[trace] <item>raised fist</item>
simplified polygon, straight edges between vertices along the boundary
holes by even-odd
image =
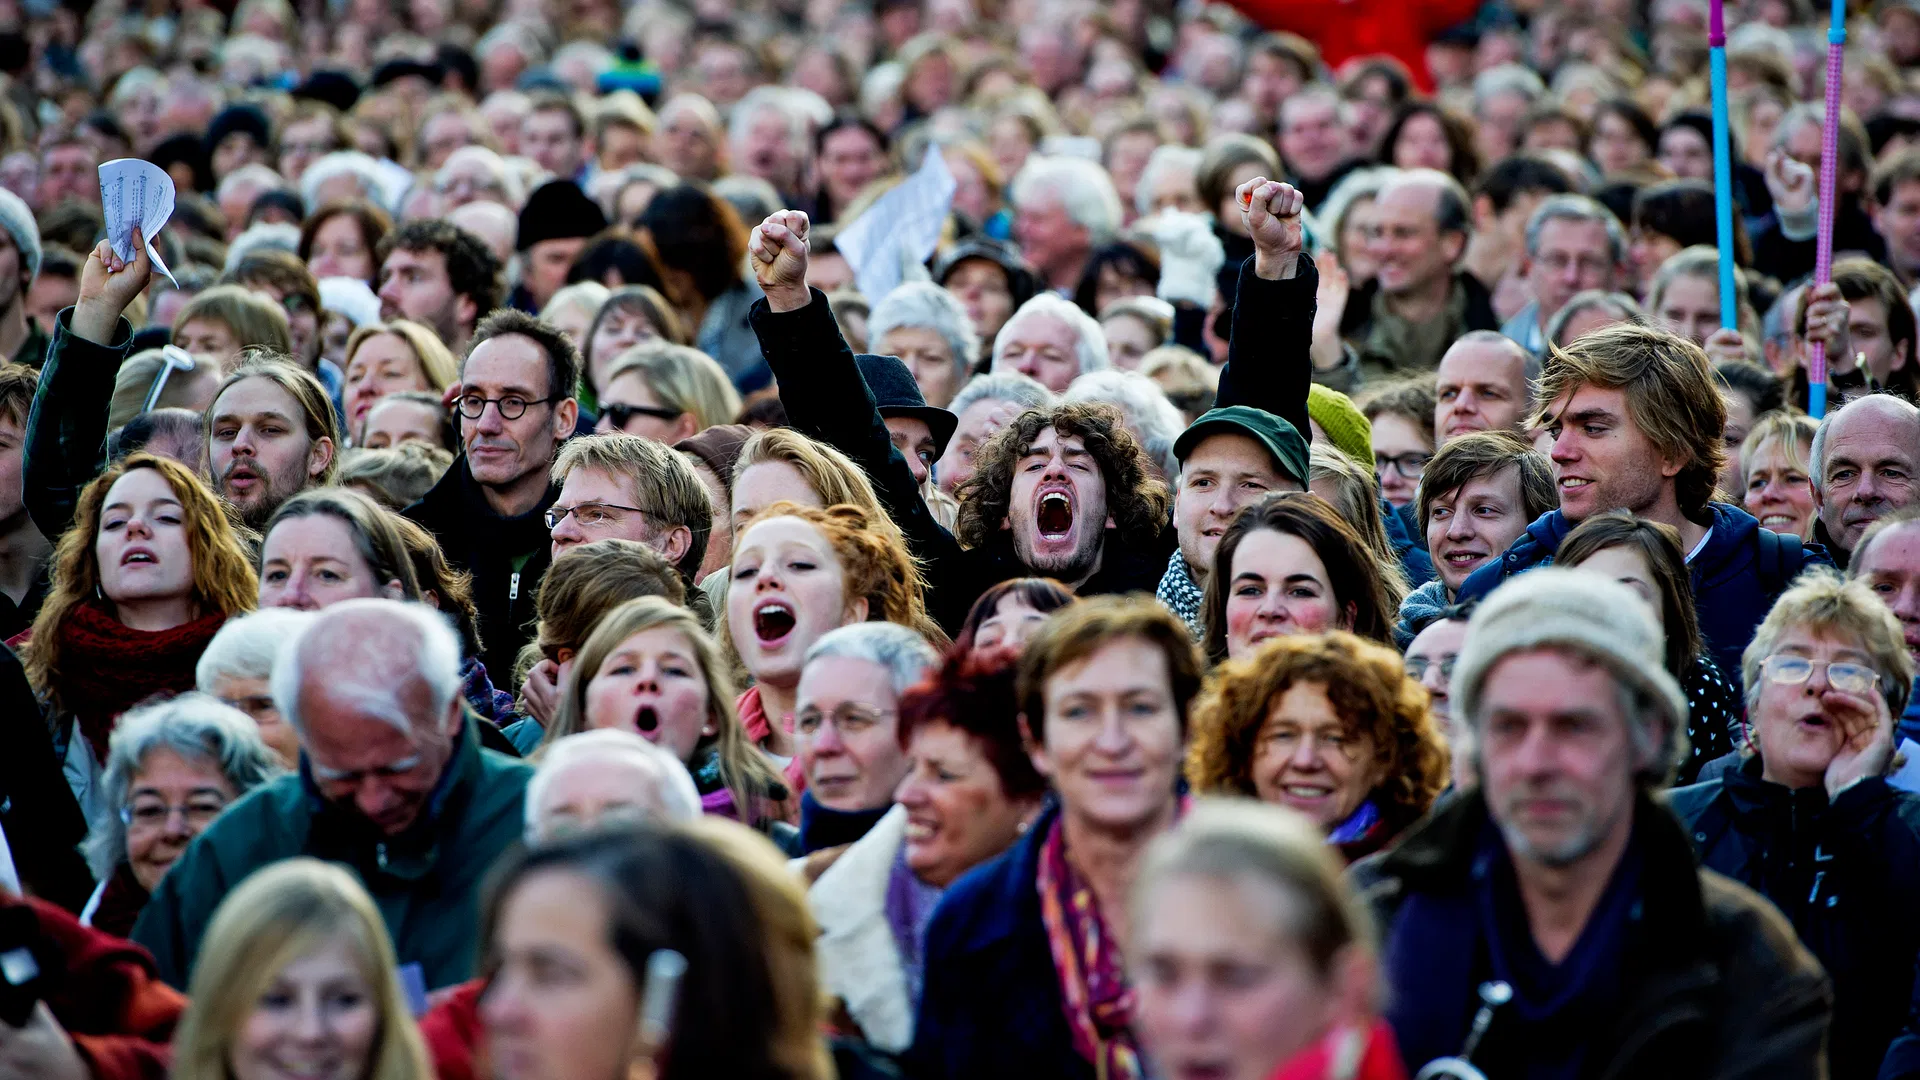
[[[771,215],[755,229],[750,239],[749,250],[756,279],[775,311],[789,310],[806,305],[810,298],[806,285],[809,221],[805,212],[784,210]]]
[[[1256,272],[1263,276],[1290,277],[1304,246],[1303,223],[1304,197],[1292,185],[1257,177],[1239,186],[1236,195],[1247,231],[1256,248]]]

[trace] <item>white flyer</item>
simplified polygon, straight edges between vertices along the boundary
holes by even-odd
[[[877,305],[904,277],[906,267],[923,262],[933,254],[958,185],[937,146],[929,146],[921,167],[914,174],[878,198],[860,217],[847,225],[836,235],[835,246],[855,273],[857,287],[870,304]]]
[[[146,160],[122,158],[106,162],[99,167],[103,209],[108,237],[116,254],[123,260],[132,261],[135,256],[132,241],[133,230],[138,226],[146,240],[146,249],[153,267],[178,285],[151,241],[169,220],[175,206],[176,192],[172,179],[164,170]]]

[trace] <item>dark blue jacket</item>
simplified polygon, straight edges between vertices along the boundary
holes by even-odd
[[[1435,579],[1435,570],[1424,538],[1416,526],[1410,524],[1411,518],[1406,507],[1396,508],[1382,499],[1379,504],[1388,541],[1399,558],[1410,586],[1417,588]]]
[[[1803,546],[1794,536],[1763,531],[1751,514],[1728,504],[1716,502],[1709,505],[1714,519],[1707,548],[1688,564],[1699,626],[1709,651],[1723,672],[1741,672],[1741,655],[1754,632],[1779,595],[1806,566],[1831,564],[1824,549],[1816,545]],[[1455,602],[1484,597],[1509,576],[1551,564],[1556,551],[1574,525],[1557,509],[1534,521],[1499,560],[1483,565],[1462,584]]]
[[[1041,845],[1059,814],[1057,802],[1051,802],[1013,848],[960,878],[949,888],[932,919],[925,944],[925,983],[905,1073],[916,1080],[1011,1080],[1028,1077],[1050,1080],[1094,1080],[1093,1064],[1076,1051],[1064,1014],[1058,979],[1040,911],[1036,882]]]

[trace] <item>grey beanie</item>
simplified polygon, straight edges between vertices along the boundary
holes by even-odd
[[[1450,685],[1450,700],[1455,720],[1478,734],[1471,718],[1478,712],[1485,679],[1491,668],[1507,654],[1547,647],[1566,647],[1607,666],[1616,677],[1644,695],[1665,714],[1667,730],[1658,737],[1652,773],[1665,777],[1686,753],[1687,700],[1680,686],[1664,666],[1664,635],[1647,602],[1627,586],[1591,571],[1551,567],[1525,573],[1498,587],[1475,611]]]
[[[36,279],[42,260],[42,246],[35,216],[22,199],[10,191],[0,188],[0,227],[10,234],[29,272],[29,281]]]

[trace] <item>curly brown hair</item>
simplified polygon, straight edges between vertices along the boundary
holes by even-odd
[[[1449,749],[1431,713],[1427,691],[1405,673],[1402,657],[1396,651],[1342,630],[1322,634],[1285,636],[1267,641],[1253,657],[1219,665],[1194,706],[1186,775],[1196,792],[1254,796],[1253,764],[1259,736],[1275,702],[1295,684],[1318,684],[1342,720],[1370,737],[1383,778],[1372,793],[1382,817],[1396,830],[1424,815],[1449,781]]]
[[[1107,507],[1124,543],[1147,546],[1166,528],[1171,502],[1166,485],[1154,476],[1144,448],[1125,427],[1120,412],[1112,406],[1094,402],[1079,402],[1024,412],[981,447],[975,454],[975,471],[956,491],[960,506],[955,532],[962,546],[975,549],[991,541],[1009,515],[1013,477],[1018,463],[1044,428],[1052,427],[1060,436],[1079,436],[1099,467],[1105,482]]]

